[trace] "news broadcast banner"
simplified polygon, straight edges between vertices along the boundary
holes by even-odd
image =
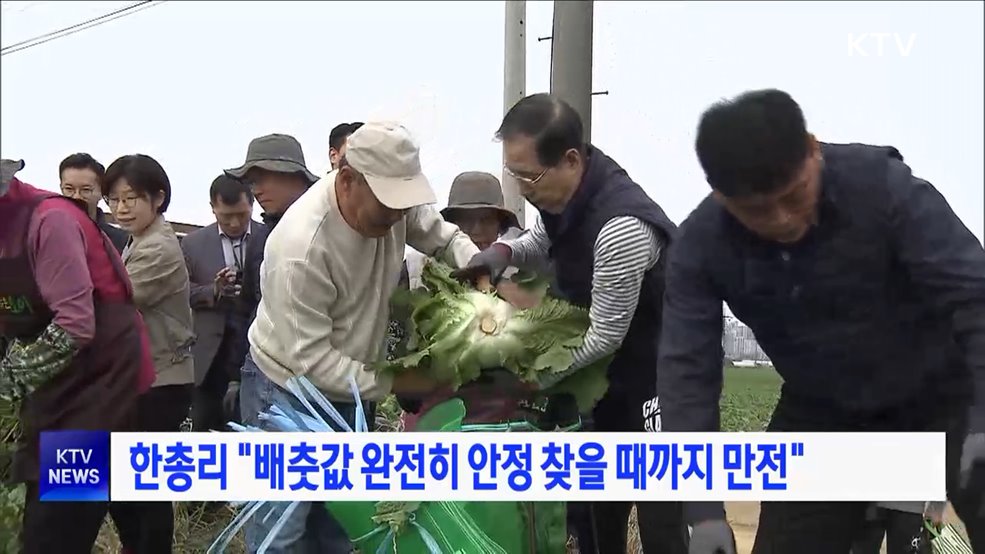
[[[42,432],[40,500],[44,501],[627,501],[945,501],[945,435],[941,433],[423,433],[114,433],[85,431]]]

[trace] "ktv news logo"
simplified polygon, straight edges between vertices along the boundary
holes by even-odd
[[[42,433],[40,443],[40,478],[39,495],[41,501],[109,501],[109,459],[110,433],[102,431],[53,431]]]

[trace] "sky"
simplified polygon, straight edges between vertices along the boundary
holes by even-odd
[[[157,158],[167,170],[174,190],[168,219],[199,224],[212,223],[207,187],[223,169],[241,165],[251,138],[274,132],[293,134],[302,143],[308,167],[317,173],[327,169],[329,129],[346,120],[397,119],[411,129],[421,144],[423,166],[443,207],[453,177],[462,171],[481,170],[501,176],[501,146],[492,139],[503,113],[504,2],[184,2],[172,1],[76,34],[0,58],[0,145],[3,157],[26,159],[22,180],[57,191],[57,163],[72,152],[87,151],[107,165],[118,156],[141,152]],[[983,240],[985,120],[983,113],[983,2],[820,2],[598,2],[594,9],[594,88],[609,95],[593,97],[592,142],[620,163],[679,224],[709,191],[692,147],[700,113],[715,101],[751,89],[772,87],[786,90],[802,105],[811,131],[824,141],[896,145],[916,174],[935,184],[967,226]],[[131,2],[2,2],[0,41],[4,46],[111,12]],[[527,94],[550,90],[550,40],[553,3],[527,1]],[[881,56],[877,33],[885,33]],[[536,212],[527,205],[528,225]]]

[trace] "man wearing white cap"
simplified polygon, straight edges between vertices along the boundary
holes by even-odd
[[[430,393],[431,383],[417,382],[413,374],[391,380],[367,369],[366,364],[382,359],[389,313],[389,300],[399,281],[406,244],[429,256],[436,256],[456,267],[463,267],[479,251],[467,234],[445,221],[432,205],[437,200],[421,168],[418,147],[408,130],[396,123],[367,123],[348,138],[347,149],[337,168],[315,184],[293,204],[267,239],[262,276],[262,296],[255,321],[249,329],[250,354],[242,371],[242,394],[257,394],[252,405],[264,407],[294,400],[283,387],[290,376],[305,375],[353,425],[354,411],[349,382],[353,377],[365,402],[379,401],[392,390],[409,395]],[[271,553],[292,552],[304,542],[318,552],[349,552],[348,539],[320,504],[306,504],[295,510],[266,552]],[[280,515],[258,517],[247,531],[247,548],[253,553]],[[262,426],[255,413],[243,413],[244,424]]]

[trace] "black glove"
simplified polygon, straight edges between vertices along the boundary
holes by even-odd
[[[474,282],[480,277],[488,276],[492,284],[496,285],[512,261],[512,252],[509,247],[504,244],[496,243],[472,257],[466,266],[452,273],[453,277],[460,280]]]
[[[224,414],[227,420],[238,422],[240,421],[240,412],[239,399],[240,383],[237,381],[231,381],[228,386],[222,402]]]
[[[689,554],[736,554],[736,547],[734,535],[728,523],[724,520],[717,519],[703,521],[694,525],[692,530],[689,547]]]

